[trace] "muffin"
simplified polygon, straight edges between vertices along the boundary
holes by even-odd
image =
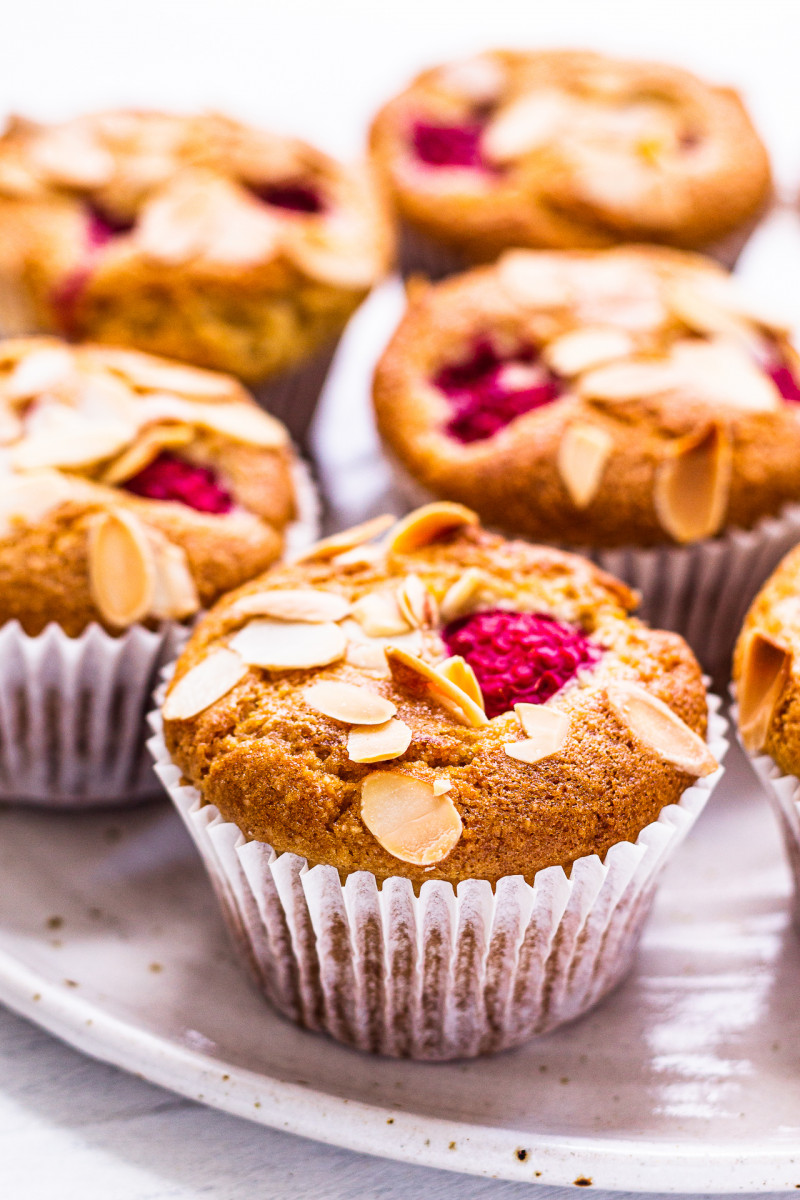
[[[0,663],[0,795],[56,803],[118,800],[155,788],[143,747],[143,718],[154,675],[180,644],[182,625],[226,591],[266,568],[281,555],[287,528],[297,513],[294,455],[284,426],[256,406],[239,383],[228,377],[130,351],[98,345],[69,345],[52,337],[0,342],[0,622],[4,647]]]
[[[390,264],[393,238],[377,192],[364,171],[345,167],[304,143],[248,127],[220,115],[178,116],[152,112],[114,110],[44,127],[15,117],[0,141],[0,325],[9,334],[48,332],[156,353],[232,374],[260,390],[260,397],[298,439],[304,434],[336,342],[352,312]]]
[[[797,918],[800,922],[800,702],[800,546],[787,555],[759,593],[748,612],[736,645],[733,676],[737,704],[736,713],[740,739],[765,787],[782,829],[795,881]]]
[[[712,670],[729,663],[735,632],[758,585],[800,535],[800,514],[785,507],[800,499],[800,365],[785,328],[748,308],[730,276],[708,259],[672,249],[640,246],[600,251],[508,251],[495,263],[433,285],[412,280],[406,313],[377,366],[373,398],[379,431],[410,498],[440,497],[472,506],[486,522],[515,534],[581,548],[644,593],[646,619],[684,632]],[[720,616],[719,605],[731,602],[736,611]]]
[[[376,521],[315,547],[299,561],[269,572],[223,599],[198,625],[179,660],[162,708],[163,734],[152,742],[161,775],[198,844],[243,950],[271,1000],[292,1019],[374,1052],[444,1059],[500,1049],[552,1028],[596,1003],[627,971],[653,892],[657,870],[702,807],[720,750],[718,721],[707,744],[707,697],[697,661],[679,636],[650,630],[630,615],[636,597],[584,559],[490,534],[462,505],[428,505],[392,526],[382,543],[366,544],[386,526]]]
[[[655,63],[620,60],[598,54],[572,51],[517,52],[495,51],[425,71],[378,113],[371,131],[371,153],[406,228],[405,266],[439,275],[469,263],[488,261],[510,246],[559,249],[607,247],[629,241],[653,242],[713,253],[730,266],[772,191],[768,156],[736,92],[708,84],[682,69]]]

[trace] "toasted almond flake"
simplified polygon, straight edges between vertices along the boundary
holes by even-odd
[[[159,620],[182,620],[197,613],[200,607],[200,600],[185,550],[172,542],[159,531],[148,529],[146,533],[152,554],[155,571],[154,589],[149,614]]]
[[[420,578],[414,574],[409,574],[402,582],[397,590],[397,598],[400,612],[410,626],[417,628],[432,628],[437,624],[438,616],[438,609],[435,598]]]
[[[137,440],[108,466],[101,476],[101,481],[110,487],[126,481],[143,470],[165,450],[187,445],[196,439],[195,429],[187,425],[176,424],[152,427],[141,432]]]
[[[543,358],[553,371],[564,376],[571,377],[593,368],[633,354],[634,346],[633,339],[624,330],[601,326],[580,328],[565,334],[548,344],[543,351]]]
[[[76,493],[74,482],[54,471],[36,471],[20,475],[3,476],[0,482],[0,537],[6,537],[11,534],[17,521],[33,525],[52,510],[71,499]]]
[[[348,240],[340,244],[322,244],[305,237],[291,242],[291,257],[295,264],[302,272],[313,280],[339,288],[361,291],[370,287],[378,276],[380,268],[376,255]]]
[[[499,109],[497,115],[491,120],[482,137],[482,148],[487,157],[496,163],[507,163],[550,143],[560,133],[569,117],[571,106],[569,99],[564,92],[556,89],[539,88],[534,91],[524,93]]]
[[[436,668],[437,672],[469,696],[481,709],[485,711],[485,704],[479,682],[471,665],[461,656],[453,656],[440,663]]]
[[[396,714],[396,706],[390,701],[363,687],[333,680],[325,680],[307,688],[303,693],[304,700],[314,710],[337,721],[360,726],[383,725]]]
[[[296,623],[266,619],[253,619],[231,639],[230,645],[249,665],[277,670],[306,669],[327,665],[343,657],[346,649],[346,638],[339,626],[333,623]]]
[[[678,376],[680,389],[688,395],[702,400],[714,407],[728,407],[747,412],[772,412],[780,408],[783,402],[776,385],[755,360],[751,352],[732,341],[704,341],[694,339],[675,342],[671,352],[673,367]]]
[[[427,866],[443,861],[460,839],[463,827],[460,815],[448,796],[435,796],[432,784],[398,771],[376,771],[367,776],[361,786],[361,816],[365,825],[382,847],[395,858],[420,866]]]
[[[123,628],[143,619],[151,610],[155,592],[156,569],[152,550],[145,529],[133,514],[120,510],[98,514],[89,528],[88,563],[90,589],[95,603],[103,618],[111,624]]]
[[[482,707],[461,688],[442,675],[433,667],[416,656],[396,646],[388,646],[385,652],[393,678],[398,685],[419,698],[441,705],[463,724],[478,728],[488,724],[488,719]]]
[[[116,455],[129,444],[133,431],[127,423],[111,418],[107,420],[90,420],[65,405],[48,403],[40,408],[28,424],[28,435],[12,451],[12,464],[16,469],[28,470],[52,467],[70,468],[88,465]]]
[[[382,590],[364,594],[352,607],[352,616],[368,637],[389,637],[407,633],[412,627],[401,610],[397,593]]]
[[[362,763],[372,763],[390,760],[398,757],[405,753],[409,746],[412,738],[412,730],[404,721],[391,719],[381,724],[357,726],[351,730],[347,741],[348,756],[351,761]]]
[[[447,591],[442,599],[440,607],[440,615],[442,620],[447,623],[474,610],[480,604],[482,596],[487,587],[487,580],[484,574],[477,568],[472,567],[467,569]]]
[[[213,218],[204,186],[196,183],[187,171],[181,185],[165,188],[143,208],[135,232],[136,243],[144,256],[157,262],[177,265],[195,258],[203,252],[211,234]]]
[[[487,55],[479,55],[446,65],[438,71],[438,80],[443,88],[453,91],[467,98],[477,105],[491,103],[501,94],[505,80],[505,73],[499,62]]]
[[[559,445],[557,460],[558,470],[573,502],[579,508],[586,508],[597,492],[607,463],[613,449],[613,438],[609,432],[597,426],[574,421],[565,430]]]
[[[406,554],[411,553],[435,541],[439,538],[466,526],[476,526],[479,522],[477,514],[460,504],[443,501],[429,504],[415,510],[402,519],[398,521],[387,540],[387,554]]]
[[[573,290],[568,272],[564,268],[564,260],[551,253],[521,250],[511,250],[502,255],[498,263],[498,280],[502,288],[514,303],[525,308],[533,307],[541,309],[561,308],[569,305],[573,297]]]
[[[229,649],[221,648],[213,651],[178,680],[170,690],[162,709],[163,718],[167,721],[186,720],[197,715],[231,691],[247,673],[248,668],[239,655]]]
[[[713,424],[699,434],[678,439],[668,452],[657,472],[654,489],[654,504],[659,523],[677,542],[688,543],[712,536],[720,529],[726,513],[732,468],[732,451],[729,436],[722,426]]]
[[[752,753],[762,750],[766,741],[773,715],[789,678],[792,660],[791,652],[773,637],[758,630],[753,630],[748,636],[743,652],[740,676],[738,683],[739,728],[745,748]]]
[[[680,278],[667,281],[663,290],[669,311],[689,328],[697,332],[711,335],[738,333],[742,328],[744,323],[739,315],[719,303],[718,289],[711,290],[698,280]]]
[[[86,126],[76,123],[44,129],[34,140],[30,149],[31,160],[39,172],[55,183],[80,188],[99,187],[109,182],[115,172],[115,164],[112,155],[100,145]]]
[[[610,364],[588,372],[578,380],[577,390],[585,399],[615,402],[635,401],[675,390],[682,382],[671,361],[664,359],[644,360],[640,359]]]
[[[297,562],[314,561],[326,561],[354,549],[386,532],[395,522],[395,518],[390,514],[384,514],[321,540],[316,543],[296,559]]]
[[[251,616],[262,615],[285,621],[316,623],[325,622],[339,622],[350,613],[350,604],[346,598],[336,593],[309,588],[305,589],[277,589],[249,594],[238,599],[232,607],[237,616],[247,615]]]
[[[383,643],[379,641],[370,642],[366,641],[355,641],[349,640],[346,651],[345,659],[348,664],[362,671],[366,671],[378,678],[387,678],[391,675],[385,656]]]
[[[33,351],[20,359],[11,373],[2,384],[2,392],[6,399],[13,402],[34,398],[51,389],[57,387],[73,376],[75,368],[73,357],[70,351],[62,347],[48,345]]]
[[[569,727],[569,716],[561,711],[541,705],[520,703],[515,705],[515,710],[524,731],[528,736],[526,740],[505,745],[504,749],[507,755],[519,761],[531,764],[538,762],[559,752],[564,744]]]
[[[186,397],[208,399],[234,397],[241,392],[240,386],[229,376],[220,373],[173,363],[156,357],[136,352],[101,346],[83,347],[82,353],[90,361],[95,362],[121,375],[134,387],[148,391],[175,393]]]
[[[450,778],[446,776],[438,776],[434,779],[433,786],[433,791],[435,796],[440,796],[452,790],[453,784]]]
[[[284,426],[273,417],[260,409],[253,403],[243,401],[220,404],[213,404],[189,402],[188,420],[194,424],[235,441],[265,449],[278,449],[288,444],[288,435]]]
[[[608,685],[606,693],[610,707],[620,721],[633,735],[662,759],[688,774],[697,777],[711,774],[718,765],[704,741],[662,701],[635,684],[619,682]]]

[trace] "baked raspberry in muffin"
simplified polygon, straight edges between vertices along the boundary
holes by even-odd
[[[292,472],[294,457],[284,427],[256,406],[239,383],[229,377],[126,350],[97,345],[72,346],[52,338],[13,339],[0,344],[0,427],[2,471],[0,478],[0,623],[17,619],[28,634],[36,635],[51,621],[73,637],[95,621],[116,633],[135,623],[186,618],[273,562],[282,552],[284,532],[297,511]]]
[[[391,257],[391,232],[374,187],[362,170],[346,168],[304,143],[251,128],[218,115],[184,117],[152,112],[117,111],[95,114],[50,127],[15,118],[0,142],[0,281],[5,298],[0,317],[8,333],[43,331],[149,351],[233,374],[250,384],[270,384],[264,400],[299,436],[304,431],[321,383],[320,355],[327,358],[351,313],[387,268]]]
[[[582,877],[580,863],[608,864],[621,843],[638,843],[641,833],[716,765],[705,741],[707,700],[698,664],[680,636],[650,630],[631,616],[636,597],[584,559],[524,543],[506,541],[479,528],[475,514],[457,504],[429,505],[399,522],[376,547],[355,544],[378,531],[374,524],[311,550],[300,562],[270,571],[224,599],[201,621],[179,661],[163,707],[164,737],[173,765],[162,774],[193,827],[184,794],[191,791],[203,826],[226,821],[245,838],[242,860],[253,883],[260,860],[279,878],[271,854],[324,866],[333,893],[352,885],[352,918],[357,924],[359,888],[382,886],[388,921],[392,906],[432,879],[460,885],[471,879],[502,898],[512,876],[516,888],[550,867]],[[265,895],[241,916],[256,960],[269,972],[252,921],[272,903]],[[604,942],[618,973],[630,960],[632,931],[617,943],[618,928]],[[651,891],[643,868],[637,902],[624,910],[637,929]],[[574,947],[573,972],[582,955],[604,957],[586,921],[584,949]],[[536,1019],[548,1026],[554,1017],[540,999]],[[314,918],[320,955],[326,940]],[[476,967],[463,964],[471,988]],[[622,856],[641,862],[631,844]],[[508,969],[517,952],[507,945]]]
[[[418,269],[456,269],[461,263],[490,260],[507,247],[600,248],[627,241],[657,242],[689,249],[715,250],[729,264],[771,191],[767,154],[738,96],[731,89],[709,85],[684,70],[655,63],[619,60],[598,54],[570,51],[519,52],[495,51],[425,71],[380,111],[372,127],[372,156],[408,229],[408,264]]]

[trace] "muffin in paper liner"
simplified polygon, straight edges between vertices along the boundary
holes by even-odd
[[[85,808],[136,803],[162,794],[146,749],[146,715],[163,666],[175,659],[189,635],[190,627],[177,621],[165,622],[155,630],[137,624],[116,637],[94,622],[77,637],[70,637],[54,622],[36,636],[26,634],[17,620],[0,627],[0,799],[51,808]],[[319,526],[319,501],[308,467],[298,459],[292,469],[299,516],[286,530],[286,550],[289,555],[298,553],[317,539]]]
[[[779,515],[764,518],[751,529],[729,529],[719,536],[684,546],[671,545],[606,549],[558,544],[558,548],[583,555],[639,592],[642,600],[636,615],[653,627],[678,632],[689,643],[705,671],[719,684],[728,682],[732,650],[747,609],[763,583],[790,549],[800,542],[800,505],[786,505]],[[420,484],[390,455],[394,495],[403,509],[411,508],[439,499]],[[497,529],[506,537],[520,537],[511,530]]]
[[[155,734],[148,742],[158,774],[180,814],[207,869],[234,940],[268,1000],[289,1019],[364,1051],[425,1060],[469,1057],[510,1048],[584,1014],[622,980],[632,963],[638,938],[649,911],[660,870],[694,824],[721,774],[721,769],[687,789],[678,804],[670,805],[631,842],[616,843],[602,862],[596,854],[576,860],[568,877],[560,866],[540,870],[531,887],[520,875],[501,878],[493,891],[488,881],[470,878],[457,886],[433,880],[423,883],[417,896],[408,878],[389,877],[379,889],[375,876],[364,870],[351,874],[343,885],[335,867],[309,864],[293,853],[277,854],[269,844],[248,840],[192,787],[181,783],[181,773],[168,756],[158,710],[149,716]],[[709,695],[709,748],[719,761],[728,747],[718,698]]]

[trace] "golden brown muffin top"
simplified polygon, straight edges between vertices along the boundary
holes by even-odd
[[[800,775],[800,546],[786,556],[755,598],[747,614],[735,649],[733,677],[737,690],[739,729],[745,748],[752,753],[765,752],[775,760],[784,772]]]
[[[513,245],[560,248],[608,246],[623,241],[653,241],[688,248],[706,248],[750,221],[767,199],[771,187],[768,157],[737,94],[729,88],[715,87],[676,67],[575,51],[512,52],[494,51],[425,71],[381,110],[374,122],[371,141],[374,159],[392,192],[402,216],[421,229],[480,262]]]
[[[436,503],[394,524],[383,542],[367,544],[387,526],[381,519],[317,545],[302,561],[270,571],[221,601],[199,624],[176,669],[163,709],[167,745],[186,778],[248,837],[338,868],[343,876],[362,868],[385,877],[461,879],[533,874],[635,837],[698,776],[715,769],[705,744],[706,698],[698,664],[680,636],[649,630],[629,615],[637,600],[630,590],[583,559],[526,543],[505,541],[480,529],[474,514],[458,505]]]
[[[301,141],[256,129],[216,114],[177,116],[157,112],[113,111],[83,116],[58,125],[41,125],[15,117],[0,142],[0,275],[19,292],[2,303],[5,327],[13,332],[56,331],[76,337],[132,346],[233,372],[252,382],[281,370],[338,333],[350,311],[389,267],[393,235],[375,186],[363,169],[346,167]]]
[[[48,337],[0,342],[0,621],[18,618],[31,634],[53,620],[75,635],[94,619],[116,631],[139,621],[186,618],[226,590],[263,569],[281,554],[283,529],[295,513],[291,447],[283,425],[260,410],[236,380],[134,352],[102,346],[68,344]]]
[[[405,472],[429,493],[471,505],[490,524],[516,534],[575,545],[608,546],[695,542],[729,527],[747,527],[800,497],[800,377],[797,354],[783,327],[748,309],[731,276],[706,258],[657,247],[629,247],[603,251],[507,251],[496,263],[432,285],[411,281],[407,311],[377,367],[374,384],[375,409],[382,438]]]

